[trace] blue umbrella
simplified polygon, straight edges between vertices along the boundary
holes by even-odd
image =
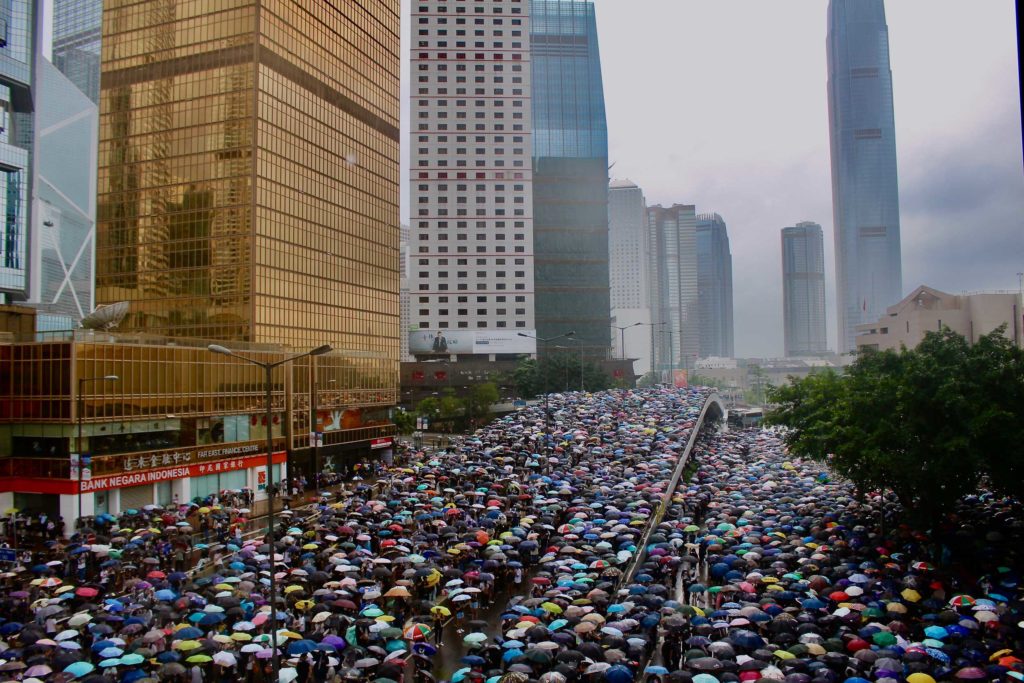
[[[179,653],[175,651],[167,651],[156,654],[156,660],[161,663],[168,663],[180,661],[181,657]]]
[[[287,651],[290,656],[296,656],[316,651],[317,643],[311,640],[304,639],[302,640],[295,641],[289,644]]]
[[[64,672],[68,673],[74,677],[81,677],[89,673],[95,669],[94,665],[88,662],[80,661],[78,662],[74,662],[65,668]]]
[[[634,676],[632,671],[627,667],[620,664],[616,664],[607,670],[604,675],[604,678],[607,683],[632,683]]]
[[[186,627],[175,632],[172,640],[190,640],[199,638],[203,636],[203,631],[194,627]]]
[[[178,596],[174,591],[167,589],[162,589],[155,592],[155,596],[157,600],[164,601],[172,601],[176,600]]]

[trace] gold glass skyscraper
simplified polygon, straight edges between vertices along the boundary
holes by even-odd
[[[399,0],[336,3],[308,0],[103,0],[96,287],[97,303],[130,302],[130,312],[120,331],[309,347],[330,343],[336,348],[375,352],[397,362],[399,325],[398,278],[399,208]]]

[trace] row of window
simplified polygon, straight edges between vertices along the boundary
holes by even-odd
[[[445,258],[441,258],[436,261],[436,265],[449,265],[449,259]],[[429,259],[422,258],[418,260],[418,265],[425,266],[430,265]],[[479,258],[476,261],[476,265],[483,266],[487,265],[487,259]],[[456,264],[463,266],[468,265],[468,259],[457,259]],[[505,265],[507,260],[503,258],[499,258],[495,260],[495,265]],[[517,258],[513,260],[515,265],[525,265],[525,259]]]
[[[503,41],[491,41],[490,49],[506,49]],[[474,41],[472,47],[475,49],[487,49],[488,47],[484,41]],[[416,46],[421,49],[430,49],[430,41],[420,40]],[[436,41],[436,47],[444,49],[449,47],[447,40]],[[514,41],[510,43],[510,49],[523,49],[522,43],[518,41]],[[467,48],[467,41],[455,41],[454,48]],[[428,31],[420,31],[421,35],[425,35]],[[513,32],[518,35],[522,31]]]
[[[437,271],[432,274],[438,278],[449,278],[449,271]],[[507,271],[495,271],[492,276],[499,278],[503,278],[507,277]],[[417,275],[421,278],[427,279],[431,277],[430,271],[420,271]],[[456,276],[461,279],[469,277],[468,271],[456,271]],[[480,278],[486,278],[490,274],[486,271],[476,271],[475,277]],[[521,278],[526,277],[525,271],[514,271],[514,276]]]
[[[474,315],[483,316],[489,315],[488,308],[477,308]],[[497,308],[494,312],[495,315],[508,315],[508,308]],[[464,316],[468,315],[468,309],[463,308],[456,310],[456,314],[460,316]],[[523,307],[514,309],[516,315],[525,315],[527,310]],[[419,309],[419,316],[430,316],[430,309]],[[444,316],[449,315],[449,309],[439,309],[436,314]]]
[[[495,84],[504,84],[504,76],[493,75],[490,80]],[[430,75],[419,75],[417,79],[418,83],[430,83]],[[448,75],[436,75],[436,83],[448,83]],[[487,77],[485,76],[474,76],[474,83],[487,83]],[[512,76],[512,84],[522,84],[523,80],[522,76]],[[455,76],[456,83],[467,83],[467,76]],[[495,71],[502,71],[501,65],[496,65]]]
[[[438,328],[443,329],[447,329],[451,326],[448,321],[440,321],[435,325],[431,325],[429,321],[420,321],[419,324],[420,329],[433,329]],[[477,328],[486,328],[491,327],[492,323],[489,323],[485,320],[477,320],[476,325]],[[497,320],[492,324],[498,328],[503,328],[507,327],[507,321],[503,320]],[[526,321],[518,319],[515,323],[515,327],[520,328],[526,328]],[[457,321],[457,328],[469,328],[468,321]]]
[[[487,254],[488,250],[486,245],[477,245],[474,251],[479,254]],[[494,253],[506,253],[506,247],[502,245],[493,246]],[[436,247],[436,253],[440,254],[444,253],[448,253],[448,246],[441,245]],[[417,253],[424,254],[428,254],[432,252],[428,246],[420,246]],[[468,246],[456,246],[456,253],[468,253]],[[520,253],[525,254],[526,250],[524,246],[514,246],[514,253]]]
[[[490,34],[494,37],[504,37],[504,31],[501,29],[493,29]],[[434,32],[435,36],[443,37],[447,37],[448,33],[447,29],[439,29]],[[418,35],[428,37],[433,33],[428,29],[418,29]],[[477,29],[473,33],[474,37],[485,37],[487,32],[482,29]],[[454,32],[456,36],[466,36],[468,32],[464,29],[458,29]],[[522,37],[522,30],[513,30],[510,35],[513,37]],[[478,43],[476,47],[483,47],[483,43]],[[428,47],[421,42],[421,47]],[[448,47],[445,43],[444,47]]]
[[[444,183],[435,186],[433,189],[440,191],[447,191],[449,188],[448,184]],[[475,184],[475,191],[479,192],[483,192],[487,191],[487,186],[483,184]],[[458,183],[455,187],[456,191],[463,192],[467,191],[467,185]],[[416,188],[420,191],[428,191],[432,188],[425,184],[419,184]],[[498,192],[504,192],[506,188],[504,184],[497,184],[493,189]],[[520,184],[514,184],[513,191],[524,192],[524,185]]]

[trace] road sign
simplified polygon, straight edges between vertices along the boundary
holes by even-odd
[[[15,549],[5,548],[0,548],[0,562],[12,562],[12,563],[17,561],[17,552]]]

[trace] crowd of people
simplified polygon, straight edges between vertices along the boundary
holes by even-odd
[[[692,453],[691,479],[674,492],[669,486],[707,394],[702,389],[655,389],[552,395],[548,414],[538,405],[497,420],[440,452],[401,448],[392,465],[306,510],[286,511],[272,541],[227,533],[194,546],[204,562],[178,561],[171,538],[196,528],[203,516],[237,520],[244,508],[199,506],[183,521],[159,508],[109,520],[109,526],[45,549],[29,563],[0,575],[0,681],[235,681],[299,681],[470,681],[474,683],[682,681],[686,683],[866,683],[931,683],[938,680],[1024,680],[1021,659],[1022,612],[1016,562],[1021,518],[1016,503],[981,496],[965,501],[955,515],[921,530],[900,522],[894,503],[883,497],[859,501],[847,483],[833,480],[821,465],[788,459],[780,439],[768,432],[702,433]],[[271,571],[278,599],[271,610]]]

